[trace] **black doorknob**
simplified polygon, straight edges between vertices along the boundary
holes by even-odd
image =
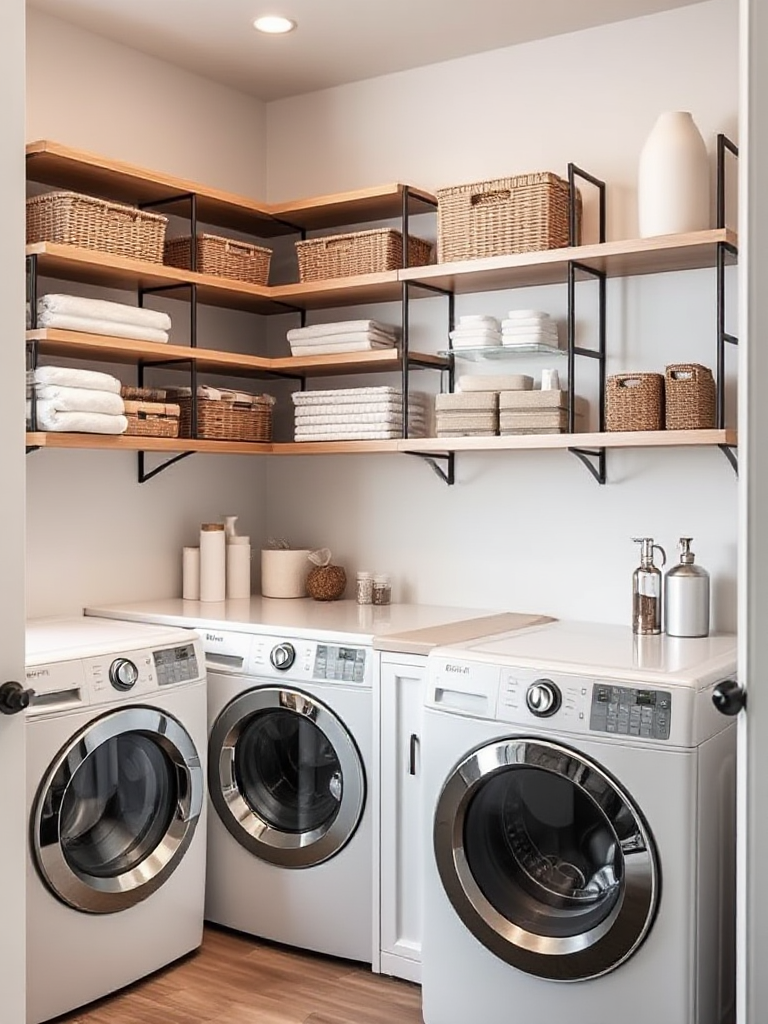
[[[0,713],[7,715],[16,714],[26,709],[29,705],[31,697],[34,695],[34,691],[30,689],[24,689],[21,684],[15,681],[8,681],[0,685]]]
[[[735,680],[726,680],[716,685],[712,693],[712,700],[718,711],[725,715],[735,716],[746,706],[746,693],[743,687]]]

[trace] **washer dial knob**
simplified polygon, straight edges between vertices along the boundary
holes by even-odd
[[[538,717],[549,717],[555,714],[561,706],[561,694],[559,688],[553,681],[546,679],[538,679],[528,687],[526,694],[526,703],[531,713]]]
[[[112,686],[117,690],[125,692],[131,689],[137,681],[139,676],[138,670],[135,664],[128,659],[122,658],[118,658],[111,665],[109,671],[109,679]]]
[[[272,649],[270,656],[271,663],[275,669],[282,671],[289,669],[294,663],[296,655],[295,649],[291,643],[283,642]]]

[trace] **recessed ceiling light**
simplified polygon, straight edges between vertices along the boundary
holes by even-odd
[[[261,32],[269,34],[284,34],[294,30],[297,26],[297,22],[282,16],[270,15],[257,18],[253,23],[255,29]]]

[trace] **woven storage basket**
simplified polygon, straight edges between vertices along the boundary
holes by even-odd
[[[125,400],[125,414],[128,421],[128,427],[125,433],[131,435],[166,437],[179,437],[179,428],[180,408],[178,404],[172,404],[131,400]]]
[[[663,408],[664,404],[664,376],[657,373],[631,373],[609,376],[606,383],[606,430],[614,431],[662,430],[664,422]]]
[[[122,385],[120,393],[124,400],[162,403],[166,401],[167,393],[166,389]]]
[[[295,242],[298,261],[300,282],[308,282],[395,270],[403,267],[403,240],[401,232],[393,229],[374,229],[311,239]],[[408,266],[422,266],[428,264],[432,257],[432,243],[409,235]]]
[[[665,373],[665,429],[675,430],[711,429],[715,427],[716,419],[716,386],[711,369],[699,364],[688,363],[667,365]]]
[[[26,200],[26,235],[28,244],[46,241],[101,251],[118,256],[158,263],[162,262],[165,233],[168,220],[165,216],[69,191],[48,192]]]
[[[246,405],[226,400],[215,400],[197,397],[197,437],[201,439],[246,441],[251,442],[269,442],[272,438],[272,417],[273,403],[265,399],[253,405]],[[181,411],[179,437],[192,437],[192,397],[182,396],[174,399],[180,405]]]
[[[255,244],[204,233],[196,237],[196,272],[224,277],[258,285],[266,285],[269,274],[272,250]],[[191,238],[187,236],[166,241],[164,260],[165,264],[185,269],[191,269]]]
[[[550,172],[539,172],[440,189],[437,193],[438,205],[438,263],[566,247],[569,243],[569,186],[567,181]],[[581,231],[581,196],[577,189],[577,236],[572,244],[579,244]]]

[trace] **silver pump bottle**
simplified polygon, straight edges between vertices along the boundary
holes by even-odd
[[[662,567],[666,562],[666,554],[662,547],[654,543],[653,538],[631,538],[641,545],[641,560],[632,577],[632,629],[635,634],[660,634],[662,625],[662,572],[654,563],[654,550],[660,551],[662,559]]]
[[[680,562],[666,573],[664,584],[665,631],[669,636],[680,637],[705,637],[709,635],[710,604],[710,580],[708,572],[699,565],[694,564],[695,555],[690,549],[692,538],[684,538],[679,539]]]

